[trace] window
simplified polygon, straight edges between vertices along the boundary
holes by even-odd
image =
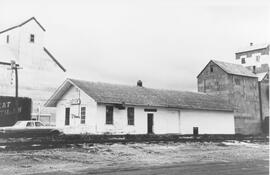
[[[245,58],[242,58],[241,61],[242,64],[245,64],[246,62]]]
[[[66,108],[65,111],[65,125],[69,125],[70,123],[70,108]]]
[[[39,122],[35,122],[36,127],[45,126],[43,124]]]
[[[113,106],[106,106],[106,124],[113,124]]]
[[[129,107],[128,109],[127,107],[127,115],[128,125],[134,125],[134,108],[133,107]]]
[[[27,122],[26,128],[27,127],[34,127],[34,123],[32,122]]]
[[[9,43],[9,35],[7,35],[6,38],[6,43]]]
[[[86,108],[87,107],[81,107],[81,124],[85,124]]]
[[[240,85],[240,79],[239,78],[235,78],[235,83],[236,85]]]
[[[257,55],[256,57],[256,61],[259,62],[260,62],[260,55]]]
[[[30,34],[30,42],[34,43],[35,42],[35,38],[34,34]]]
[[[213,72],[213,65],[210,65],[210,72]]]

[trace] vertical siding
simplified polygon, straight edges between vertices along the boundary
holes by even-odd
[[[221,95],[226,98],[226,97],[230,90],[230,82],[228,74],[215,64],[211,62],[205,67],[205,68],[202,73],[198,76],[197,80],[198,84],[198,92],[203,92],[211,94],[220,95]],[[210,66],[214,67],[213,68],[213,72],[210,72]]]
[[[235,109],[234,112],[236,128],[236,133],[247,134],[257,134],[261,132],[260,115],[259,96],[258,87],[258,83],[257,78],[253,78],[234,75],[230,75],[230,79],[232,90],[231,90],[229,95],[230,103],[234,105]],[[240,80],[240,84],[235,83],[236,79]]]
[[[268,116],[269,118],[269,80],[263,80],[261,83],[261,93],[262,109],[263,119]]]
[[[214,63],[210,62],[203,71],[198,77],[198,92],[205,92],[211,94],[216,94],[221,96],[226,99],[234,106],[235,110],[234,112],[235,120],[236,133],[247,134],[257,134],[261,132],[260,122],[259,107],[259,98],[257,78],[248,77],[233,75],[228,74],[221,69],[216,65]],[[214,71],[210,73],[210,65],[214,66]],[[236,84],[236,79],[239,80],[240,84]]]

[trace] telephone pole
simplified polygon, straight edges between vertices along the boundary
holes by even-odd
[[[14,70],[15,72],[15,97],[18,98],[18,69],[20,69],[19,64],[16,64],[16,63],[13,59],[10,63],[6,62],[0,62],[0,65],[5,65],[10,66],[9,70]]]
[[[18,107],[18,69],[20,69],[19,64],[15,64],[17,63],[13,60],[12,59],[10,63],[6,62],[0,62],[0,65],[6,65],[11,67],[7,69],[10,70],[14,70],[15,72],[15,101],[16,115],[16,117],[15,115],[17,121],[18,117],[18,112],[19,114]]]

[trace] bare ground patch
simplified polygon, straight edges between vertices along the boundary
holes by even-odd
[[[252,160],[268,160],[269,151],[269,147],[268,143],[251,143],[231,141],[214,143],[209,142],[171,143],[148,144],[144,143],[116,144],[86,144],[74,145],[70,148],[48,149],[40,150],[12,151],[0,152],[0,174],[28,174],[42,172],[65,171],[71,173],[85,169],[92,169],[94,170],[102,168],[118,168],[141,167],[159,165],[167,165],[183,163],[223,162],[228,162]]]

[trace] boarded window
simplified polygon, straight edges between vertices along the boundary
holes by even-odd
[[[30,34],[30,42],[34,43],[35,41],[35,35],[34,34]]]
[[[127,107],[127,113],[128,125],[134,125],[134,108],[133,107],[129,107],[128,109]]]
[[[9,43],[9,35],[7,35],[6,38],[6,43]]]
[[[81,107],[81,124],[85,124],[86,111],[86,107]]]
[[[106,106],[106,124],[113,124],[113,106]]]
[[[242,58],[241,61],[242,64],[245,64],[246,62],[245,58]]]

